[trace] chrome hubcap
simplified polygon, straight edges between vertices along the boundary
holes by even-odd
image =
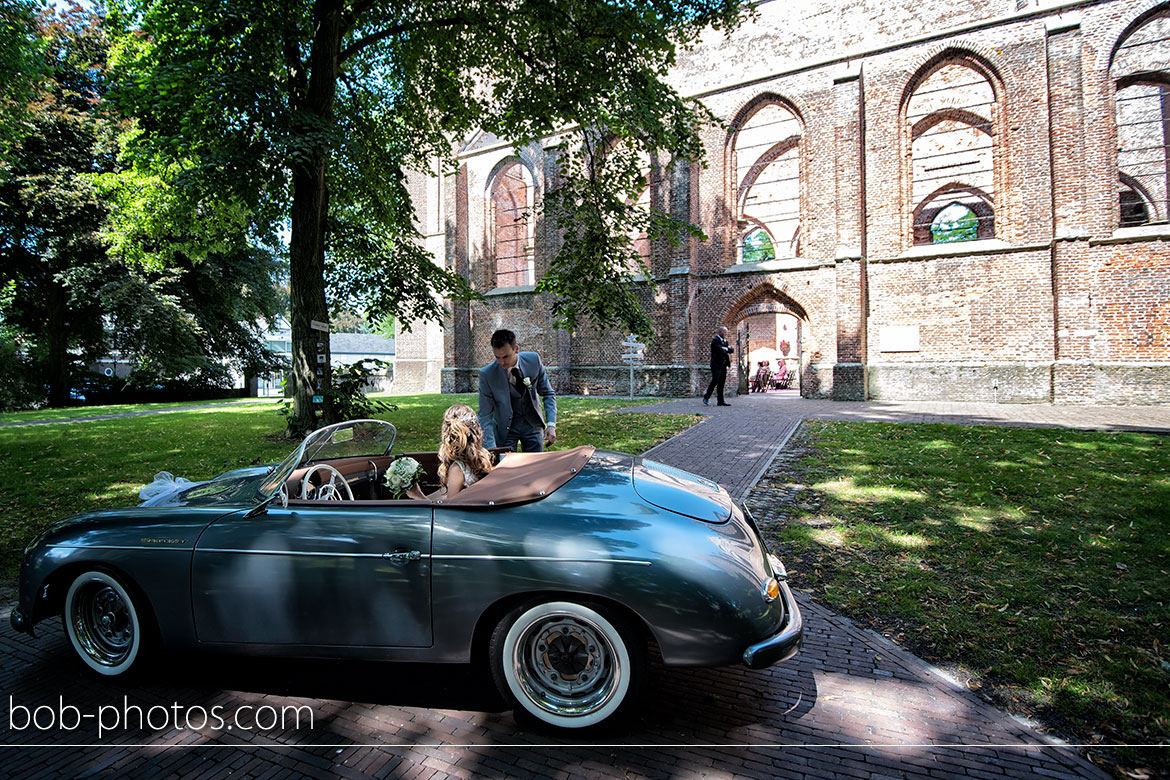
[[[542,709],[558,715],[577,716],[587,715],[604,706],[613,696],[622,673],[611,644],[601,630],[589,621],[574,616],[552,615],[536,620],[526,628],[517,643],[513,661],[517,678],[530,700]]]
[[[124,660],[130,652],[133,641],[133,622],[127,605],[115,589],[104,583],[96,582],[80,592],[74,602],[71,619],[77,638],[86,654],[100,665],[113,666]]]

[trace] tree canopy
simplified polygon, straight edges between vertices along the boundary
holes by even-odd
[[[313,428],[315,410],[328,422],[332,410],[310,405],[319,383],[312,320],[327,320],[329,308],[356,304],[373,318],[394,314],[404,325],[417,318],[442,319],[441,299],[466,299],[473,294],[463,278],[433,262],[422,246],[406,182],[409,171],[430,171],[433,159],[453,163],[453,141],[477,127],[522,145],[553,133],[568,136],[558,186],[550,189],[549,214],[564,231],[565,244],[541,285],[558,296],[556,310],[566,328],[583,316],[646,333],[648,324],[629,288],[629,190],[635,185],[629,165],[600,165],[616,137],[667,160],[696,160],[702,155],[695,131],[707,115],[698,104],[683,99],[664,82],[678,45],[706,27],[730,28],[742,14],[740,0],[283,0],[246,4],[231,0],[129,0],[111,15],[120,31],[116,55],[120,106],[137,118],[142,132],[130,148],[139,160],[160,164],[188,163],[179,178],[196,204],[227,198],[245,206],[258,234],[291,223],[290,268],[296,397],[292,425]],[[662,235],[678,231],[680,226],[659,218],[648,225]]]
[[[279,268],[273,254],[257,247],[244,232],[244,220],[228,210],[193,212],[162,173],[133,171],[124,164],[118,149],[133,132],[131,124],[111,111],[104,98],[107,88],[106,53],[109,45],[100,19],[76,6],[56,13],[45,10],[36,18],[34,50],[42,78],[21,110],[22,132],[0,164],[0,327],[14,348],[1,354],[5,373],[21,373],[30,380],[22,390],[34,402],[44,389],[51,405],[67,404],[76,368],[113,353],[148,383],[165,378],[223,377],[230,366],[249,374],[272,364],[260,338],[258,320],[275,315],[279,300],[273,280]],[[169,235],[151,228],[161,222],[170,225]]]
[[[41,81],[44,62],[40,56],[45,42],[38,36],[36,4],[33,0],[8,0],[0,6],[0,73],[5,75],[0,81],[0,161],[6,160],[14,145],[31,129],[27,118],[28,104],[34,97]]]

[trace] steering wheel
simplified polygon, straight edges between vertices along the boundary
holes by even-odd
[[[344,476],[334,467],[324,462],[310,468],[302,478],[301,489],[301,499],[309,500],[310,482],[310,477],[318,471],[324,471],[330,473],[329,481],[318,488],[315,500],[342,500],[341,491],[338,487],[338,480],[340,480],[340,487],[344,488],[345,500],[353,501],[353,494]]]

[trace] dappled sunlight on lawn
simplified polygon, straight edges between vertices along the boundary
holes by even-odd
[[[868,504],[884,501],[924,501],[927,497],[921,492],[897,488],[889,485],[880,484],[872,485],[862,485],[853,479],[843,479],[831,482],[822,482],[815,485],[815,489],[824,492],[842,500]]]
[[[884,542],[889,545],[910,549],[921,549],[926,547],[932,543],[922,536],[917,534],[911,534],[892,532],[882,532]]]
[[[159,402],[136,404],[116,404],[46,408],[28,411],[4,413],[0,414],[0,423],[39,421],[56,421],[77,418],[85,418],[145,412],[169,412],[170,410],[191,407],[227,408],[231,405],[240,403],[247,408],[255,408],[269,402],[269,399],[255,400],[249,403],[243,402],[238,398]]]
[[[123,482],[110,485],[103,490],[90,492],[87,497],[93,501],[110,502],[117,502],[121,505],[135,505],[139,503],[138,492],[146,483],[127,483]]]
[[[232,415],[250,415],[254,414],[258,411],[269,411],[275,416],[279,416],[275,404],[264,401],[265,402],[243,403],[188,411],[195,414],[206,415],[212,414],[217,415],[221,414]]]
[[[988,533],[996,530],[993,524],[984,519],[978,519],[974,518],[969,515],[963,515],[955,519],[955,524],[960,527],[967,528],[982,533]]]
[[[785,512],[786,520],[771,531],[799,588],[810,590],[844,613],[895,637],[926,658],[958,664],[1031,714],[1047,714],[1083,741],[1145,743],[1164,738],[1170,714],[1170,655],[1165,642],[1170,588],[1170,534],[1165,533],[1170,499],[1170,443],[1164,437],[1128,433],[935,425],[899,425],[808,421],[794,440],[794,448],[809,448],[799,475],[785,478],[811,486]]]
[[[808,532],[807,536],[817,543],[829,547],[844,547],[846,544],[846,537],[839,531],[835,529],[815,529]]]
[[[892,552],[898,550],[922,550],[932,545],[932,540],[921,534],[895,531],[872,525],[855,523],[851,524],[836,522],[829,518],[819,517],[805,521],[805,526],[788,526],[788,536],[804,536],[822,545],[839,548],[850,548],[863,554],[871,550],[884,549]]]

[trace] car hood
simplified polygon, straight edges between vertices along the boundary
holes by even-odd
[[[187,507],[232,505],[247,506],[254,506],[267,498],[260,492],[259,487],[263,480],[271,471],[272,466],[258,466],[226,472],[209,481],[195,484],[180,490],[156,496],[141,503],[139,507]]]
[[[641,499],[659,508],[709,523],[725,523],[732,517],[733,505],[730,495],[715,482],[671,466],[641,457],[635,463],[632,474],[633,488]]]

